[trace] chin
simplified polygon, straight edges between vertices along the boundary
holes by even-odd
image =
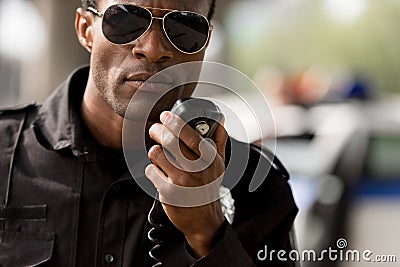
[[[128,107],[128,103],[118,103],[114,102],[110,105],[112,109],[112,110],[121,117],[124,118],[125,118],[127,109]]]

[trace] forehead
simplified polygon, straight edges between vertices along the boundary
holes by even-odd
[[[116,4],[129,4],[141,6],[169,9],[178,10],[192,11],[200,13],[207,16],[211,4],[211,0],[97,0],[98,5],[98,9],[103,11],[111,5]]]

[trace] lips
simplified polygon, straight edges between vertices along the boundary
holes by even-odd
[[[126,78],[125,82],[131,86],[137,89],[139,89],[139,91],[155,93],[162,93],[166,91],[167,90],[172,89],[173,85],[173,79],[170,77],[164,75],[158,74],[154,76],[153,74],[147,73],[141,73],[139,74],[130,75]]]

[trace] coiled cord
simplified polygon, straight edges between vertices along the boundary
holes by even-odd
[[[149,224],[153,227],[148,231],[148,238],[151,242],[155,243],[155,246],[149,251],[149,255],[151,259],[153,259],[155,263],[152,267],[158,267],[163,265],[163,264],[160,258],[156,256],[157,252],[159,249],[161,245],[162,241],[158,238],[157,237],[157,233],[159,234],[161,227],[162,229],[162,224],[158,224],[154,222],[154,211],[156,207],[161,203],[155,198],[152,206],[148,214],[148,220]]]

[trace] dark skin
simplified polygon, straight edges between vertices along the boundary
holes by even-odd
[[[81,108],[82,117],[96,141],[105,146],[116,149],[122,149],[122,129],[125,111],[131,97],[146,78],[165,68],[176,64],[193,61],[201,61],[204,57],[204,50],[192,55],[183,54],[174,48],[165,37],[158,21],[154,22],[150,30],[140,38],[125,45],[117,45],[110,42],[104,37],[101,27],[102,19],[79,7],[76,13],[75,28],[81,45],[91,54],[89,79],[84,95]],[[159,193],[163,208],[170,220],[185,236],[194,256],[199,257],[207,255],[215,245],[217,234],[223,223],[224,219],[219,201],[196,207],[179,207],[166,204],[168,196],[174,192],[172,184],[189,187],[205,185],[215,180],[223,174],[224,170],[225,147],[228,135],[220,124],[213,137],[216,146],[207,148],[215,150],[216,156],[204,170],[197,172],[185,172],[175,166],[167,159],[162,147],[167,147],[175,140],[179,140],[182,153],[187,159],[192,160],[200,157],[199,144],[202,139],[190,126],[185,126],[178,137],[178,128],[181,123],[180,118],[168,112],[164,112],[149,121],[150,128],[148,132],[151,139],[157,144],[151,147],[148,156],[153,163],[146,168],[146,176],[153,182]],[[210,0],[190,0],[186,1],[176,0],[162,1],[158,0],[127,0],[123,1],[99,0],[97,8],[101,13],[109,6],[116,3],[129,3],[137,5],[167,9],[188,10],[207,16],[210,8]],[[191,95],[193,88],[188,88],[177,92],[165,101],[170,101]],[[178,164],[183,161],[180,154],[172,152]],[[166,11],[152,10],[154,16],[162,16]]]

